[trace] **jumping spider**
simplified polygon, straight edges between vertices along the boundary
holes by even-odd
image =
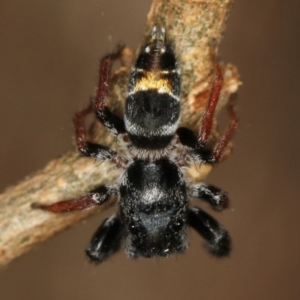
[[[231,247],[230,238],[224,227],[198,207],[189,207],[189,197],[198,198],[208,202],[214,209],[221,210],[227,208],[229,201],[226,193],[218,188],[202,183],[189,186],[185,181],[182,168],[190,164],[213,164],[219,161],[238,125],[238,121],[232,106],[229,106],[231,121],[225,132],[213,149],[208,149],[207,144],[211,131],[214,114],[223,82],[222,72],[219,63],[215,63],[215,76],[208,101],[201,122],[199,136],[188,128],[178,128],[180,117],[180,74],[174,53],[166,39],[165,28],[155,26],[142,47],[129,81],[129,89],[125,104],[124,121],[113,114],[105,104],[108,93],[108,84],[110,73],[111,61],[119,57],[121,51],[105,56],[101,62],[99,86],[95,97],[90,106],[75,115],[76,140],[78,149],[82,155],[105,161],[110,161],[124,170],[118,182],[112,185],[101,185],[86,195],[48,205],[37,205],[38,208],[55,213],[83,210],[105,203],[112,195],[118,195],[120,208],[118,213],[106,219],[96,232],[86,250],[88,256],[92,262],[102,262],[119,249],[124,242],[127,255],[133,257],[169,256],[170,254],[183,252],[188,248],[187,235],[187,227],[191,226],[207,241],[210,252],[217,256],[228,255]],[[84,125],[84,117],[93,110],[103,125],[126,146],[127,154],[122,156],[110,148],[87,141]],[[185,148],[184,157],[176,150]]]

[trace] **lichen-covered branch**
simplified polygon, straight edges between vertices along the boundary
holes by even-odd
[[[75,150],[67,153],[60,158],[52,161],[43,169],[26,178],[20,183],[6,190],[0,197],[0,265],[4,265],[55,234],[102,209],[92,209],[87,211],[57,215],[31,208],[31,203],[50,203],[84,194],[97,185],[114,181],[118,175],[114,166],[108,163],[95,163],[92,159],[81,157]],[[155,24],[165,26],[169,39],[173,45],[180,63],[182,75],[182,125],[196,129],[206,103],[213,74],[213,64],[211,55],[212,39],[216,44],[220,42],[226,19],[233,0],[210,0],[206,1],[188,0],[154,0],[149,13],[146,32]],[[112,78],[110,97],[107,103],[118,115],[122,116],[123,102],[118,102],[114,99],[124,99],[132,58],[132,52],[125,48],[122,58],[123,67],[115,72]],[[218,109],[222,108],[226,103],[230,94],[236,92],[239,84],[238,74],[234,66],[224,66],[225,83]],[[114,141],[100,125],[94,125],[91,131],[91,136],[99,142],[106,145],[111,145]],[[211,169],[202,167],[201,172],[191,172],[191,176],[202,177]]]

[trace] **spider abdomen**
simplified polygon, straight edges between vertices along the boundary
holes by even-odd
[[[124,174],[120,188],[120,197],[121,217],[125,226],[125,244],[128,255],[134,257],[142,256],[146,257],[159,256],[166,256],[172,253],[184,251],[187,247],[186,236],[186,224],[188,204],[186,188],[181,171],[174,163],[167,159],[162,159],[152,162],[139,160],[133,163]]]

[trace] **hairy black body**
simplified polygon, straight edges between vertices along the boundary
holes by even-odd
[[[183,175],[178,167],[168,159],[161,159],[153,162],[138,160],[131,165],[129,167],[123,176],[120,188],[120,205],[121,215],[125,225],[124,228],[127,239],[126,243],[126,247],[128,255],[134,257],[141,255],[146,257],[150,257],[155,255],[166,256],[175,252],[181,252],[187,248],[186,231],[186,223],[188,207],[188,203],[186,187]]]
[[[192,130],[178,127],[180,119],[180,74],[176,58],[166,39],[164,28],[154,27],[151,34],[144,43],[131,74],[125,106],[124,120],[117,117],[105,105],[108,89],[109,73],[111,60],[117,58],[121,51],[105,56],[101,62],[100,77],[98,90],[92,105],[76,114],[75,120],[77,148],[82,155],[113,162],[124,171],[116,184],[99,186],[88,194],[77,198],[62,201],[49,205],[36,205],[36,207],[55,213],[67,212],[86,209],[105,203],[113,195],[118,195],[120,208],[118,213],[105,220],[96,232],[86,250],[88,256],[92,262],[102,262],[123,245],[129,257],[140,257],[167,256],[185,251],[188,247],[187,229],[190,225],[206,240],[211,253],[218,256],[228,255],[231,245],[229,235],[223,226],[199,208],[189,206],[189,198],[199,198],[209,203],[214,209],[221,210],[227,208],[229,201],[226,193],[216,187],[202,183],[188,185],[184,177],[183,167],[193,164],[207,163],[211,164],[219,161],[237,127],[238,122],[232,106],[229,107],[231,121],[226,131],[213,149],[207,148],[215,109],[223,82],[220,66],[216,62],[216,75],[201,123],[199,138]],[[121,155],[112,149],[86,140],[84,117],[93,110],[99,120],[113,135],[126,143],[127,154]]]

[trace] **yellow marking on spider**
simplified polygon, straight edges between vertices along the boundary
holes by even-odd
[[[136,82],[133,92],[142,91],[153,89],[154,89],[161,93],[171,93],[171,86],[169,80],[160,78],[160,75],[152,72],[147,72],[143,77]]]

